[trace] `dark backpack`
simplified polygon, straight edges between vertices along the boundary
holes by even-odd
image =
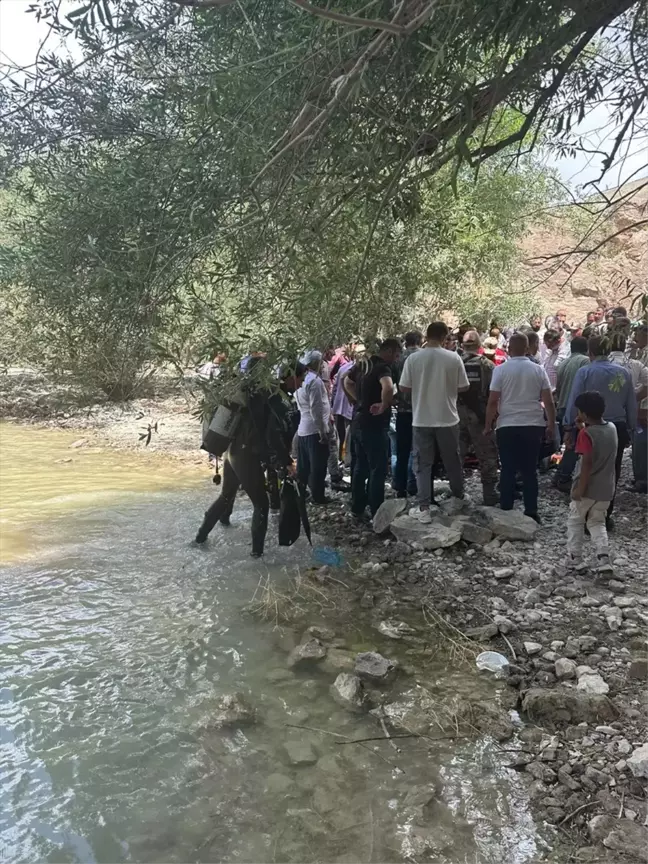
[[[464,360],[465,370],[470,386],[468,391],[459,394],[458,399],[460,404],[473,411],[478,418],[482,421],[485,419],[486,407],[488,399],[488,388],[486,384],[485,369],[485,364],[481,357],[476,357],[472,356]]]
[[[291,546],[299,538],[301,529],[301,517],[298,498],[298,493],[294,483],[289,477],[283,481],[280,493],[280,510],[278,532],[279,533],[278,542],[280,546]]]

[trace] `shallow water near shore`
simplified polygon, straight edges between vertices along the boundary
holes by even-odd
[[[249,559],[249,506],[246,498],[238,499],[230,530],[216,529],[205,549],[189,543],[216,489],[205,475],[132,453],[69,449],[74,436],[5,424],[0,427],[2,532],[7,539],[0,577],[0,859],[13,862],[302,861],[414,861],[514,864],[544,860],[547,839],[533,824],[523,786],[506,766],[511,756],[489,739],[409,739],[351,744],[349,740],[383,735],[374,717],[349,714],[331,699],[329,688],[334,676],[322,670],[296,674],[285,667],[289,631],[245,613],[260,580],[270,579],[278,594],[294,592],[294,574],[310,565],[310,549],[301,539],[291,550],[276,547],[276,526],[270,525],[268,552],[261,563]],[[298,594],[309,623],[332,626],[354,651],[373,648],[416,668],[417,658],[406,645],[379,636],[368,611],[345,605],[318,585]],[[467,668],[453,671],[432,652],[419,671],[403,677],[406,688],[421,680],[442,698],[447,693],[494,698],[494,683]],[[227,731],[210,724],[220,695],[241,691],[257,710],[257,723]],[[294,745],[304,751],[295,765]]]

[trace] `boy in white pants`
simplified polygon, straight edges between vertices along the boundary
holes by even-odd
[[[615,461],[617,450],[617,432],[615,424],[602,420],[605,407],[604,398],[596,390],[580,394],[575,401],[579,430],[576,442],[575,451],[579,458],[571,493],[571,500],[568,521],[568,549],[570,560],[569,565],[571,570],[581,572],[587,568],[583,560],[584,527],[586,523],[597,554],[599,574],[613,573],[609,557],[607,528],[605,524],[607,509],[614,495],[616,482],[615,473]]]

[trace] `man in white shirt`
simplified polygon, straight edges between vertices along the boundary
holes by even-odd
[[[553,330],[551,329],[546,331],[540,351],[540,361],[549,379],[551,385],[552,391],[556,389],[558,367],[570,357],[570,343],[565,337],[562,330]]]
[[[526,334],[516,333],[509,340],[509,360],[493,372],[486,414],[484,434],[489,435],[497,417],[497,438],[500,460],[500,505],[502,510],[513,510],[516,476],[520,471],[523,483],[524,514],[538,521],[538,490],[537,467],[543,436],[552,439],[555,433],[555,407],[550,382],[544,369],[530,360],[526,353],[528,349],[528,340]]]
[[[448,333],[448,326],[442,322],[434,322],[427,328],[427,342],[424,348],[408,356],[399,381],[399,390],[411,394],[412,410],[414,469],[417,479],[419,510],[411,512],[422,522],[431,522],[429,510],[433,499],[432,472],[437,450],[449,479],[451,492],[454,497],[453,509],[459,511],[464,494],[463,468],[460,456],[459,416],[457,408],[457,393],[469,390],[469,383],[463,362],[457,353],[444,349],[442,345]]]
[[[308,370],[301,387],[296,391],[295,396],[300,413],[300,421],[298,429],[298,443],[297,476],[300,483],[310,489],[313,504],[326,504],[325,484],[329,452],[330,404],[325,384],[319,374],[322,358],[321,351],[310,351],[302,359]]]

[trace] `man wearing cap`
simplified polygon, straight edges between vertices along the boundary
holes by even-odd
[[[471,445],[478,460],[483,492],[483,503],[487,506],[495,506],[499,500],[496,490],[498,471],[498,456],[496,444],[492,433],[486,436],[483,433],[488,398],[492,376],[495,366],[485,355],[480,355],[481,341],[477,331],[471,330],[464,334],[462,358],[469,384],[469,389],[458,394],[457,405],[460,421],[460,440],[462,460]]]
[[[484,339],[483,346],[483,353],[495,366],[499,366],[506,361],[507,357],[506,351],[498,345],[498,339],[494,336],[489,336]]]
[[[322,362],[322,353],[314,350],[306,353],[301,361],[308,369],[302,385],[295,394],[299,412],[297,474],[299,482],[310,489],[313,504],[326,504],[325,484],[329,451],[329,440],[331,409],[328,395],[325,384],[319,374]]]

